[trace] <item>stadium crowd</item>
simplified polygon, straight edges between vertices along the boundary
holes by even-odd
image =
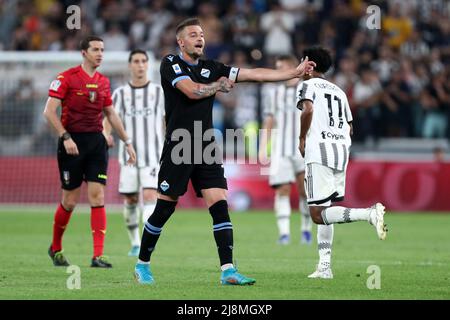
[[[58,1],[54,0],[12,1],[0,0],[0,50],[30,51],[35,50],[78,50],[79,39],[89,34],[96,34],[104,38],[105,50],[129,50],[137,47],[152,51],[157,59],[176,51],[174,36],[176,23],[189,16],[198,16],[203,24],[207,46],[205,55],[231,65],[242,66],[273,66],[274,58],[282,54],[295,54],[298,58],[306,46],[320,44],[329,48],[337,61],[329,76],[348,93],[355,121],[355,140],[362,142],[376,141],[379,137],[405,137],[450,138],[450,132],[450,42],[450,2],[443,0],[379,1],[345,0],[217,0],[205,1],[183,0],[152,0],[118,1],[106,0]],[[229,95],[223,95],[217,99],[216,124],[220,129],[242,127],[249,123],[260,123],[265,89],[257,84],[241,84]],[[81,6],[81,30],[69,30],[66,26],[67,17],[66,8],[74,3]],[[381,10],[381,23],[379,29],[368,28],[368,5],[377,5]]]

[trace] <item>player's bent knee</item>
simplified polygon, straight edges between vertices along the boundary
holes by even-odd
[[[131,205],[135,205],[137,204],[139,199],[138,194],[128,194],[124,196],[125,198],[125,200],[126,204]]]
[[[319,224],[324,224],[323,220],[321,215],[322,209],[321,207],[310,207],[310,214],[312,219],[314,223]]]
[[[281,196],[289,196],[291,191],[290,185],[288,184],[284,184],[286,185],[281,185],[276,189],[276,193]]]
[[[67,211],[73,211],[76,206],[77,202],[74,200],[63,200],[62,203],[63,208]]]

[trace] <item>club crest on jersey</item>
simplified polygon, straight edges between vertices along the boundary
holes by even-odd
[[[65,184],[68,185],[70,182],[70,175],[69,171],[63,171],[63,179]]]
[[[204,78],[209,78],[210,74],[210,70],[208,69],[207,69],[202,68],[201,73],[200,71],[201,76],[206,77]]]
[[[170,186],[167,182],[167,181],[164,180],[160,185],[160,187],[163,191],[167,191],[168,190]]]
[[[173,71],[174,69],[175,74],[181,74],[182,72],[182,71],[179,65],[178,64],[174,64],[173,66],[172,64]]]
[[[91,103],[94,103],[96,101],[97,93],[94,91],[89,91],[89,99]]]

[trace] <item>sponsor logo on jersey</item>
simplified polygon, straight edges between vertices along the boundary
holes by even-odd
[[[86,88],[98,88],[98,85],[96,84],[86,84]]]
[[[59,88],[61,84],[61,81],[59,80],[53,80],[50,85],[50,90],[57,91]]]
[[[94,91],[89,91],[89,99],[91,103],[94,103],[96,99],[97,95],[98,94]]]
[[[330,132],[324,131],[322,131],[321,134],[323,139],[325,139],[329,138],[334,140],[338,140],[345,139],[344,135],[340,134],[335,134]]]
[[[174,64],[173,66],[172,64],[173,71],[174,69],[175,74],[181,74],[182,72],[182,71],[179,65],[178,64]]]
[[[101,179],[107,180],[105,179],[107,179],[107,175],[103,174],[98,174],[98,178]]]
[[[160,185],[160,187],[163,191],[167,191],[168,190],[170,186],[167,182],[167,181],[164,180]]]
[[[166,58],[171,62],[173,61],[174,56],[171,55]]]
[[[207,69],[202,68],[201,73],[200,71],[201,76],[206,77],[204,78],[209,78],[210,74],[210,70],[208,69]]]

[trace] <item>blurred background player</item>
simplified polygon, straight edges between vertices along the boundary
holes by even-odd
[[[387,230],[384,223],[384,206],[378,203],[368,208],[356,209],[330,205],[335,202],[343,201],[345,193],[345,180],[351,142],[352,120],[353,120],[346,94],[336,85],[324,79],[324,75],[332,65],[331,54],[326,50],[319,47],[314,47],[304,50],[304,56],[316,62],[316,67],[312,73],[312,77],[306,76],[300,88],[298,108],[302,109],[301,120],[300,151],[304,157],[306,166],[305,186],[312,219],[318,226],[317,236],[319,255],[319,262],[315,272],[308,277],[329,279],[333,278],[331,267],[331,252],[333,237],[333,223],[349,223],[355,221],[367,221],[374,226],[380,241],[385,239]]]
[[[102,62],[104,47],[102,38],[90,36],[85,39],[80,44],[83,61],[81,65],[62,72],[50,85],[49,96],[45,107],[44,116],[59,136],[58,149],[58,163],[63,194],[61,203],[55,213],[53,229],[53,240],[48,252],[55,266],[66,266],[70,264],[63,254],[62,245],[62,238],[70,219],[71,214],[80,198],[80,187],[84,179],[87,181],[87,187],[88,197],[91,208],[91,226],[93,237],[93,256],[90,267],[111,268],[111,264],[103,254],[106,229],[106,212],[104,206],[104,187],[107,178],[108,148],[106,140],[103,134],[102,117],[104,113],[114,129],[118,132],[119,136],[127,145],[126,150],[130,157],[128,161],[131,164],[135,162],[135,154],[132,144],[112,106],[109,79],[96,71]],[[57,114],[58,107],[62,107],[61,121]]]
[[[159,161],[164,141],[164,98],[161,86],[150,82],[148,78],[148,56],[145,50],[136,49],[131,52],[128,59],[131,76],[131,81],[115,90],[112,95],[114,107],[123,123],[128,135],[132,139],[137,158],[135,166],[129,166],[126,162],[125,144],[120,141],[118,157],[120,165],[120,172],[119,191],[124,197],[124,206],[123,213],[132,248],[127,255],[132,256],[138,256],[140,243],[139,218],[139,192],[142,187],[143,204],[142,217],[143,224],[147,221],[155,208],[157,196],[157,180],[159,169]],[[111,126],[105,118],[104,124],[105,134],[110,145],[112,145]]]
[[[271,187],[275,189],[275,197],[274,206],[279,234],[278,244],[284,244],[290,243],[290,223],[291,209],[290,196],[292,183],[296,183],[299,194],[299,210],[301,214],[301,243],[310,244],[312,223],[304,189],[304,160],[298,149],[298,137],[300,133],[300,117],[301,111],[296,108],[297,96],[297,87],[300,81],[295,78],[273,87],[268,91],[266,116],[263,128],[264,132],[260,150],[264,156],[268,139],[271,135],[272,129],[276,129],[270,155],[271,161],[269,183]],[[298,60],[292,55],[282,55],[276,58],[276,68],[280,70],[288,70],[298,65]]]

